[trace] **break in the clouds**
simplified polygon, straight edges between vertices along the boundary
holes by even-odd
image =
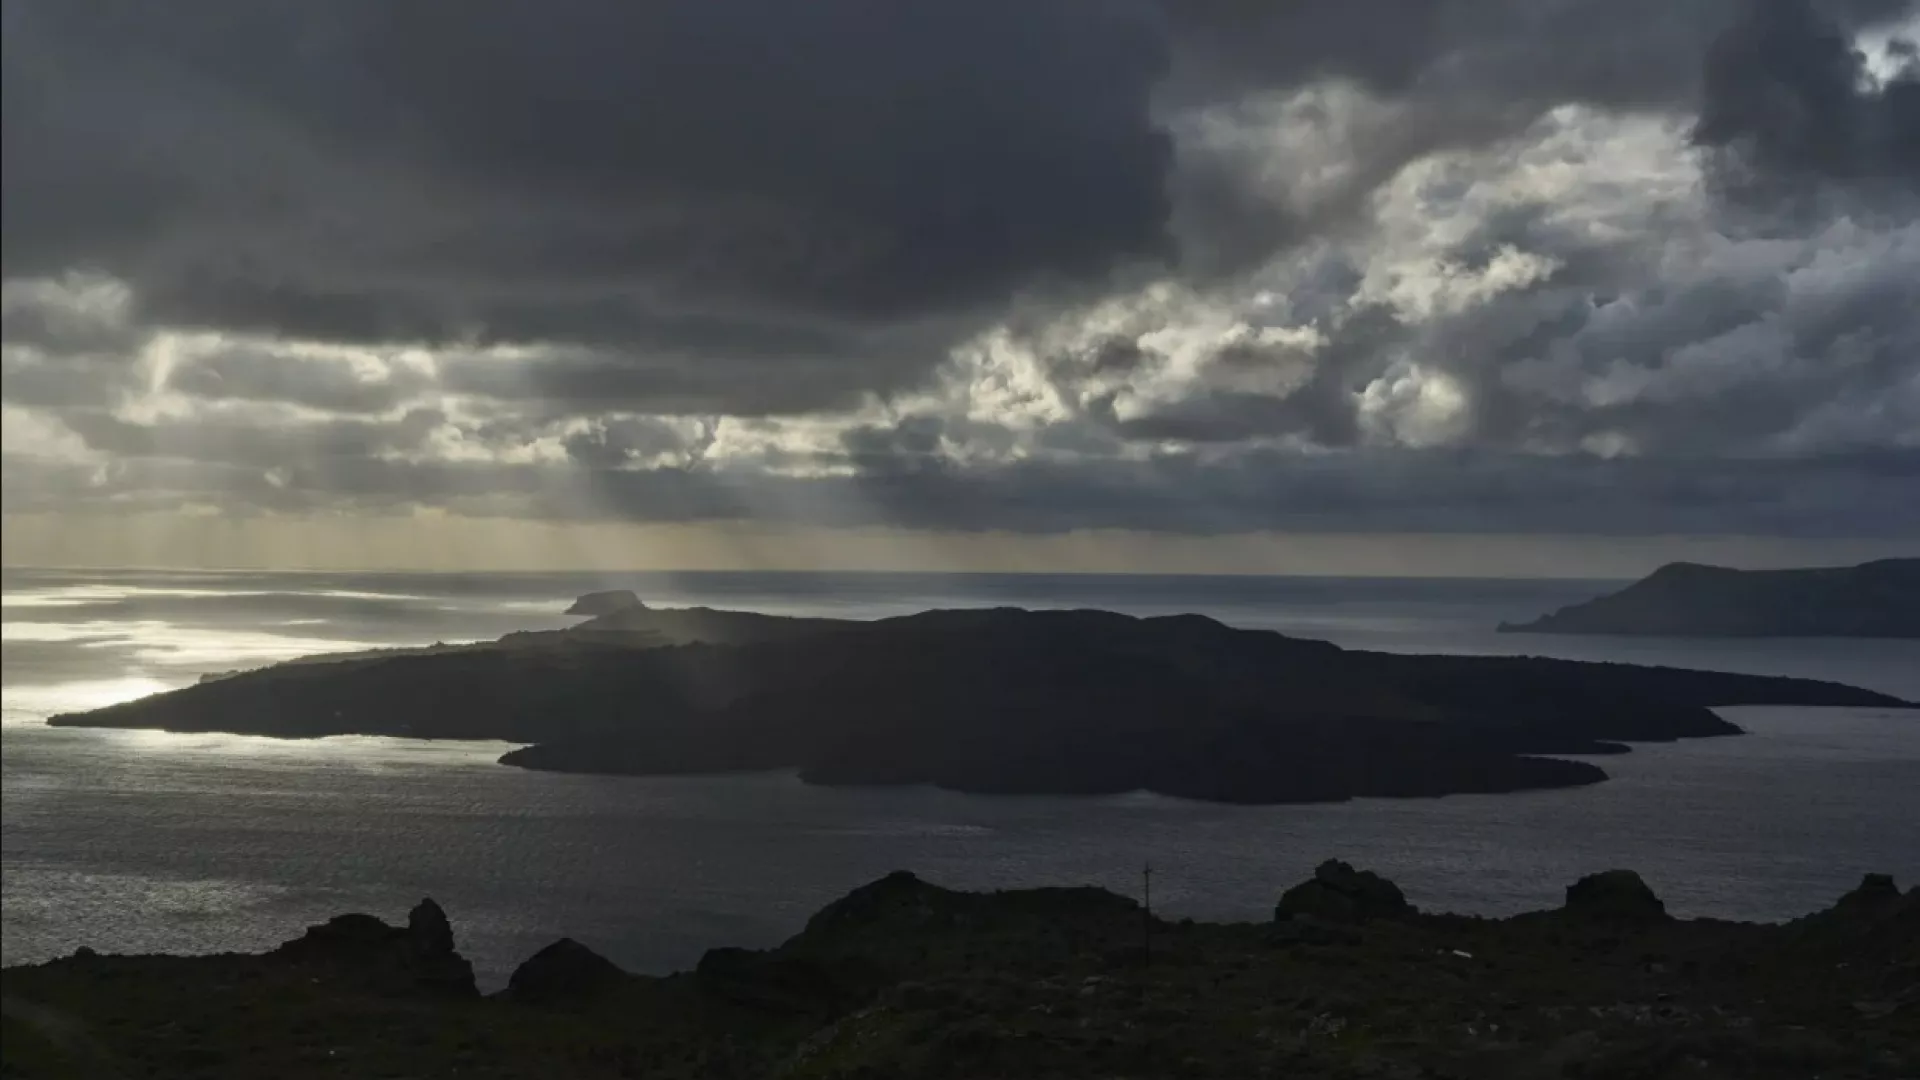
[[[721,518],[907,528],[1685,533],[1904,538],[1920,531],[1920,8],[1907,0],[931,0],[472,3],[6,0],[4,34],[5,501],[8,512],[74,513],[106,508],[501,514],[687,522]]]

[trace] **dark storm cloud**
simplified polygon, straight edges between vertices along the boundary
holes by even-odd
[[[1665,105],[1689,96],[1700,85],[1702,53],[1731,26],[1749,18],[1768,18],[1770,9],[1792,9],[1785,17],[1855,30],[1892,24],[1916,10],[1911,0],[1345,0],[1169,0],[1164,10],[1191,68],[1180,74],[1204,85],[1292,84],[1317,76],[1347,77],[1392,97],[1443,89],[1552,104],[1575,101],[1606,105]]]
[[[1723,153],[1729,182],[1749,195],[1775,193],[1816,179],[1890,185],[1920,192],[1920,65],[1907,42],[1900,67],[1884,81],[1873,76],[1851,37],[1854,24],[1808,3],[1780,2],[1751,4],[1745,19],[1720,37],[1708,52],[1696,143]]]
[[[1589,101],[1606,104],[1666,104],[1686,94],[1695,81],[1700,49],[1727,20],[1740,0],[1609,0],[1302,0],[1284,4],[1261,0],[1181,0],[1166,7],[1191,62],[1181,75],[1206,87],[1226,81],[1292,83],[1319,76],[1350,77],[1389,98],[1436,90],[1535,102]]]
[[[621,5],[594,2],[437,4],[410,0],[315,4],[227,0],[184,6],[98,0],[7,6],[5,256],[9,278],[90,266],[131,282],[147,320],[334,340],[492,340],[621,344],[606,357],[643,365],[654,348],[699,360],[837,354],[844,368],[817,373],[829,393],[886,384],[937,359],[938,348],[873,350],[873,328],[995,306],[1023,284],[1100,278],[1114,263],[1164,255],[1169,144],[1147,115],[1166,52],[1152,20],[1129,4],[1027,3],[907,4],[870,0],[799,6],[773,0]]]
[[[152,4],[130,0],[16,0],[7,6],[5,256],[9,278],[93,267],[131,281],[147,321],[341,341],[508,341],[590,345],[606,367],[768,367],[789,358],[828,357],[793,410],[900,383],[926,370],[967,326],[1023,285],[1100,279],[1115,264],[1167,257],[1176,196],[1190,265],[1242,266],[1341,217],[1327,205],[1306,218],[1277,209],[1230,167],[1201,153],[1177,173],[1151,103],[1174,56],[1205,59],[1206,100],[1229,106],[1263,87],[1288,88],[1324,74],[1356,78],[1404,104],[1405,117],[1364,147],[1342,197],[1349,205],[1413,155],[1511,133],[1550,103],[1671,104],[1691,92],[1706,45],[1732,19],[1736,0],[1304,0],[1298,3],[1003,0],[970,3],[738,0],[614,5],[578,0],[539,5],[493,0],[461,5],[458,19],[427,0]]]
[[[1913,432],[1920,429],[1920,237],[1914,226],[1916,75],[1871,80],[1852,42],[1920,11],[1912,0],[683,0],[655,3],[383,0],[4,0],[5,399],[84,443],[87,463],[8,453],[7,507],[213,503],[239,510],[435,506],[466,512],[675,521],[720,517],[1043,531],[1095,526],[1198,532],[1247,528],[1888,533],[1915,530]],[[1055,342],[1030,329],[1090,311],[1165,273],[1180,299]],[[966,367],[968,352],[996,327],[1039,371]],[[1552,269],[1450,301],[1516,252]],[[1691,183],[1687,130],[1713,184],[1711,200],[1660,186]],[[1272,341],[1252,296],[1271,273],[1283,301]],[[209,332],[134,363],[158,328]],[[841,414],[718,432],[716,417],[789,417]],[[1590,172],[1602,179],[1543,197],[1520,189]],[[113,411],[151,387],[172,395],[161,409]],[[1775,196],[1812,190],[1815,211],[1782,214]],[[1622,116],[1667,133],[1607,141]],[[1404,272],[1435,310],[1388,295]]]

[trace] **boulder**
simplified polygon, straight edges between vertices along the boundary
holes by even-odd
[[[644,609],[645,605],[633,591],[624,589],[591,592],[582,595],[567,609],[566,614],[594,617],[609,615],[631,610]]]
[[[1329,860],[1317,867],[1313,878],[1289,889],[1284,893],[1275,909],[1275,921],[1306,918],[1335,922],[1361,922],[1376,919],[1405,917],[1413,911],[1400,889],[1389,880],[1371,871],[1357,870],[1345,861]]]
[[[537,1004],[580,1000],[596,996],[627,981],[630,976],[619,967],[572,938],[563,938],[538,951],[511,974],[506,993],[513,1000]]]
[[[299,938],[284,944],[277,951],[291,956],[306,957],[343,957],[383,952],[395,944],[397,929],[375,916],[356,912],[334,916],[324,923],[309,927]]]
[[[425,993],[436,996],[477,997],[478,992],[471,964],[455,950],[451,924],[438,904],[428,898],[414,908],[405,927],[393,926],[372,915],[353,913],[337,916],[320,925],[309,927],[301,937],[285,943],[268,955],[271,959],[312,971],[316,978],[353,985],[367,992],[395,995]]]
[[[450,954],[454,952],[454,939],[451,925],[443,909],[432,898],[425,898],[410,911],[408,922],[408,932],[414,940],[415,947],[422,955],[431,956]]]
[[[1583,877],[1567,888],[1564,910],[1569,913],[1592,918],[1635,921],[1656,920],[1667,918],[1663,903],[1635,871],[1620,869],[1612,869]]]
[[[815,913],[808,921],[803,933],[810,938],[818,939],[882,924],[917,927],[944,921],[943,916],[950,917],[955,893],[923,881],[909,871],[895,871],[878,880],[859,887]]]
[[[1883,918],[1901,907],[1902,894],[1891,875],[1870,873],[1863,876],[1861,883],[1840,898],[1833,909],[1836,914],[1871,919]]]

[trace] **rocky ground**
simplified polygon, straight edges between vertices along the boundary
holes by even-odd
[[[427,900],[399,927],[365,915],[344,915],[263,956],[75,956],[0,973],[5,1025],[0,1070],[6,1077],[1002,1077],[1779,1078],[1920,1076],[1920,892],[1872,875],[1830,909],[1782,926],[1672,919],[1637,876],[1620,870],[1576,882],[1563,909],[1496,920],[1417,913],[1387,880],[1332,861],[1280,898],[1271,923],[1221,925],[1148,919],[1134,901],[1092,888],[962,894],[898,873],[859,889],[815,915],[803,932],[773,951],[712,950],[692,972],[661,978],[631,976],[574,941],[559,941],[525,962],[499,994],[480,996],[445,915]]]

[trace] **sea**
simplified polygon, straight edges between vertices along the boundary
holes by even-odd
[[[489,639],[513,630],[565,627],[571,597],[596,588],[631,587],[649,602],[866,619],[942,606],[1092,607],[1147,615],[1195,611],[1234,623],[1385,651],[1543,655],[1833,679],[1920,701],[1920,642],[1883,640],[1698,640],[1495,634],[1492,629],[1619,586],[1612,581],[1150,576],[731,573],[641,574],[357,574],[6,569],[1,575],[1,944],[6,965],[42,961],[87,945],[101,951],[192,953],[266,949],[335,914],[361,910],[396,920],[425,895],[442,903],[485,987],[499,987],[520,959],[566,935],[639,972],[687,969],[710,947],[775,945],[826,903],[897,868],[968,890],[1090,884],[1137,896],[1150,866],[1155,911],[1168,917],[1267,919],[1278,894],[1333,856],[1387,874],[1422,908],[1492,915],[1557,905],[1577,876],[1617,866],[1638,869],[1676,915],[1782,921],[1827,904],[1872,870],[1920,885],[1920,712],[1883,709],[1736,708],[1723,710],[1748,736],[1646,745],[1599,761],[1613,779],[1576,790],[1272,807],[1225,806],[1138,793],[1105,797],[971,796],[929,788],[837,789],[806,786],[790,773],[661,778],[578,776],[524,771],[495,763],[508,744],[350,737],[315,740],[48,728],[44,718],[189,684],[200,676],[318,652]]]

